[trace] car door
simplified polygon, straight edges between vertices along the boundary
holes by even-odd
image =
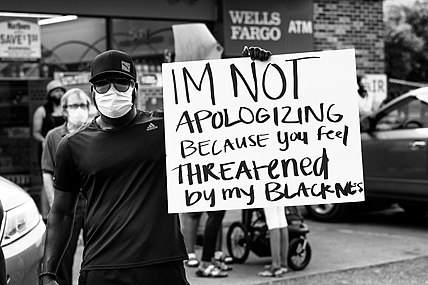
[[[373,128],[368,132],[362,133],[362,139],[363,161],[366,192],[368,196],[378,196],[395,198],[404,196],[407,198],[415,197],[423,195],[428,196],[427,150],[428,126],[428,100],[427,96],[408,96],[384,110],[375,116]]]

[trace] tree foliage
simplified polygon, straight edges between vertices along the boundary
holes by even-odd
[[[411,6],[402,6],[398,5],[392,6],[386,11],[385,24],[385,54],[386,72],[388,77],[419,82],[428,82],[428,0],[424,1],[417,1]]]

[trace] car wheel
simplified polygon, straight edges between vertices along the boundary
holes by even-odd
[[[316,205],[310,205],[306,206],[306,208],[310,216],[312,216],[315,220],[323,222],[335,222],[343,220],[349,213],[349,206],[345,204],[318,204]]]

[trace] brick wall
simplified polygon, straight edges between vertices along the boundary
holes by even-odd
[[[314,0],[314,46],[315,50],[343,49],[344,48],[355,48],[356,55],[357,71],[367,73],[384,73],[384,33],[382,0]]]

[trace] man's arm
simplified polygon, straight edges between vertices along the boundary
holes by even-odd
[[[78,191],[74,192],[65,192],[56,190],[54,196],[54,201],[48,217],[47,233],[46,238],[44,255],[43,268],[41,276],[42,282],[43,285],[54,284],[58,284],[52,280],[53,275],[48,273],[56,273],[60,260],[68,244],[72,231],[76,203],[79,195]]]
[[[55,165],[55,155],[58,145],[59,141],[54,137],[57,137],[56,132],[56,128],[48,132],[45,139],[45,143],[43,144],[43,148],[41,160],[41,164],[44,190],[46,193],[48,202],[50,207],[52,207],[54,197],[53,176]]]
[[[44,172],[42,176],[43,176],[43,183],[44,189],[46,193],[47,199],[50,207],[52,207],[54,198],[54,190],[55,192],[53,185],[53,175],[50,173],[48,173]]]

